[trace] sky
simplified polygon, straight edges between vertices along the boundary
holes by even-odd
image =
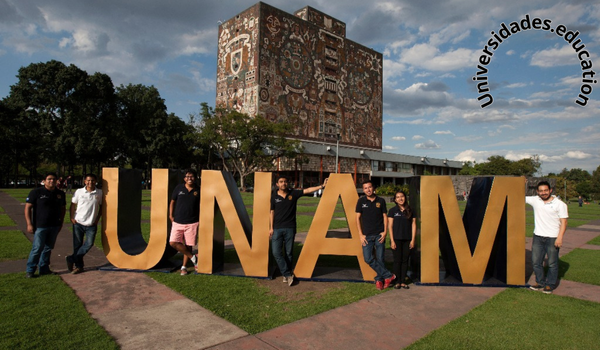
[[[346,23],[347,38],[381,52],[384,58],[383,150],[388,152],[461,161],[485,162],[489,156],[498,155],[514,160],[537,156],[541,162],[541,175],[576,167],[593,172],[600,164],[600,4],[597,0],[563,2],[542,0],[446,0],[399,1],[329,0],[274,0],[265,2],[290,13],[308,5]],[[142,84],[157,87],[169,110],[187,122],[190,114],[198,112],[200,103],[215,104],[218,25],[253,5],[255,1],[233,0],[214,1],[196,0],[0,0],[0,99],[8,95],[21,66],[53,60],[75,65],[91,74],[98,72],[109,74],[115,85]]]

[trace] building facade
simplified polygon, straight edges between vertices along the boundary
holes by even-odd
[[[290,173],[298,186],[308,186],[318,183],[331,172],[353,173],[356,183],[369,178],[380,179],[381,183],[425,173],[456,173],[462,164],[445,160],[422,162],[420,158],[382,152],[382,79],[383,59],[382,54],[346,38],[346,24],[309,6],[290,14],[260,2],[219,25],[216,105],[229,109],[233,109],[251,116],[260,115],[273,122],[290,121],[294,127],[291,137],[302,141],[307,154],[301,159],[279,160],[273,170]]]

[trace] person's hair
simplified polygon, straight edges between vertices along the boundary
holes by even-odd
[[[290,181],[288,176],[284,175],[279,175],[275,177],[277,178],[276,179],[275,183],[278,183],[280,179],[284,179],[288,181],[288,182]]]
[[[97,176],[96,175],[92,173],[89,173],[84,175],[84,180],[88,177],[90,177],[94,179],[95,180],[97,180]]]
[[[363,181],[361,185],[362,188],[364,185],[369,183],[374,187],[372,180],[365,180],[367,181]]]
[[[538,189],[539,191],[540,186],[547,186],[550,190],[551,188],[551,186],[548,181],[541,181],[537,184],[536,189]]]
[[[44,179],[44,180],[47,179],[48,176],[53,176],[57,179],[58,179],[58,175],[54,172],[49,172],[45,174]]]
[[[408,197],[406,193],[404,191],[400,190],[395,193],[393,199],[394,203],[399,204],[396,202],[396,198],[397,194],[402,193],[404,196],[406,200],[405,201],[404,209],[405,211],[405,217],[406,215],[407,219],[411,219],[413,214],[412,212],[412,208],[410,206],[408,202]]]
[[[195,170],[191,168],[185,170],[185,174],[183,175],[187,175],[188,173],[192,174],[196,179],[198,177],[197,174],[196,170]]]

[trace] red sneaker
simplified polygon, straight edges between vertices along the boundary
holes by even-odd
[[[389,278],[384,280],[384,285],[383,287],[384,289],[389,287],[391,284],[396,278],[396,277],[393,273],[392,276]]]
[[[383,290],[384,288],[384,282],[382,281],[376,281],[376,288],[379,290]]]

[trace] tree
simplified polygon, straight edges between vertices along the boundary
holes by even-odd
[[[157,89],[153,86],[135,85],[130,84],[126,86],[121,85],[117,88],[119,124],[121,128],[121,137],[123,141],[120,152],[134,168],[141,168],[146,170],[146,175],[154,166],[179,168],[188,167],[191,163],[192,154],[184,136],[191,131],[182,120],[173,114],[167,114],[167,108]]]
[[[511,161],[503,157],[504,156],[495,155],[489,157],[487,162],[477,164],[476,167],[479,175],[510,175]]]
[[[535,157],[525,158],[518,161],[513,161],[510,165],[510,175],[523,176],[530,177],[537,173],[541,164],[537,155],[533,156]]]
[[[470,161],[468,161],[464,163],[463,166],[459,172],[459,175],[478,175],[478,173],[474,165],[475,164]]]
[[[244,179],[247,175],[260,170],[272,168],[275,160],[280,157],[294,158],[303,151],[298,141],[284,138],[290,131],[292,126],[288,123],[273,123],[260,116],[253,117],[234,111],[228,111],[221,109],[213,110],[206,103],[202,103],[197,125],[196,146],[207,150],[216,154],[224,170],[237,174],[240,178],[240,185],[245,191],[245,183]]]

